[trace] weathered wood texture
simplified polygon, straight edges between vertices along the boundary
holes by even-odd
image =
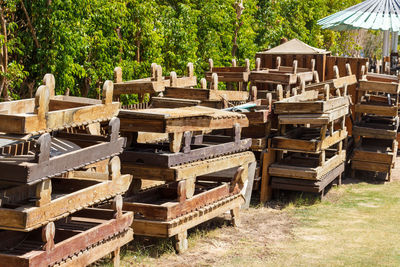
[[[220,216],[224,213],[235,208],[240,208],[240,205],[245,201],[242,195],[238,194],[238,195],[231,196],[218,201],[182,216],[169,221],[159,221],[139,219],[134,219],[132,226],[136,235],[152,236],[159,237],[171,237],[196,226],[213,218]]]
[[[3,172],[0,178],[1,181],[6,181],[16,183],[32,183],[38,180],[55,176],[106,159],[121,153],[125,142],[124,138],[119,137],[119,118],[113,118],[108,125],[108,136],[92,135],[87,134],[55,133],[52,139],[48,133],[44,134],[37,140],[19,142],[15,145],[1,148],[0,168]]]
[[[144,165],[139,163],[123,164],[122,169],[122,173],[131,173],[135,179],[161,180],[164,181],[180,181],[192,177],[196,177],[228,169],[242,166],[247,169],[249,163],[254,162],[255,158],[253,152],[242,152],[230,155],[217,157],[218,158],[209,159],[181,165],[168,168],[164,167],[152,166]],[[243,175],[245,181],[247,173]]]
[[[115,212],[112,210],[96,209],[85,209],[76,213],[71,217],[58,220],[53,225],[52,229],[47,226],[43,228],[48,231],[41,235],[40,229],[27,233],[8,231],[4,231],[0,233],[0,247],[2,248],[0,254],[0,266],[8,267],[11,266],[52,266],[56,264],[60,266],[86,266],[114,251],[118,250],[122,246],[126,244],[133,239],[133,232],[130,226],[133,220],[133,214],[130,212],[125,212],[115,218]]]
[[[90,124],[90,123],[109,120],[118,114],[119,102],[112,102],[113,84],[111,81],[105,81],[103,88],[104,101],[86,98],[66,96],[54,96],[54,87],[48,87],[51,85],[41,85],[37,91],[35,98],[15,101],[12,101],[0,103],[0,132],[20,134],[34,134],[63,129],[64,128]]]
[[[132,147],[124,150],[120,157],[123,164],[140,163],[146,165],[162,167],[170,167],[206,159],[213,158],[223,155],[231,154],[245,151],[249,149],[252,143],[251,139],[243,139],[233,142],[231,137],[219,136],[206,136],[201,137],[203,138],[203,142],[199,144],[195,144],[193,139],[190,144],[182,146],[181,151],[175,153],[169,152],[169,144],[161,145],[163,144],[136,144]]]
[[[124,198],[124,210],[133,211],[136,218],[161,221],[168,221],[198,209],[232,195],[238,194],[240,190],[237,184],[231,189],[228,183],[221,184],[221,183],[200,182],[198,181],[196,185],[196,190],[194,196],[182,202],[179,201],[176,189],[178,185],[177,183],[170,183],[143,191],[133,196]]]
[[[311,180],[297,179],[277,177],[276,176],[272,177],[271,185],[272,189],[281,189],[286,190],[306,192],[319,193],[323,192],[324,189],[336,179],[341,179],[341,176],[344,172],[344,168],[345,164],[341,162],[341,164],[323,176],[320,180],[316,181]]]
[[[218,110],[206,107],[194,106],[195,107],[190,107],[171,109],[153,109],[130,111],[132,110],[120,110],[119,117],[121,121],[121,132],[150,132],[169,133],[191,131],[205,131],[210,130],[232,128],[236,123],[240,125],[240,127],[248,127],[248,121],[245,115],[226,111]]]
[[[127,81],[123,82],[122,79],[122,70],[119,66],[114,69],[114,97],[117,98],[122,94],[136,94],[143,95],[147,93],[153,94],[164,91],[166,86],[170,85],[171,81],[162,76],[162,67],[154,63],[153,62],[151,70],[151,77],[134,80]]]
[[[316,60],[315,61],[315,68],[318,73],[321,80],[325,81],[326,63],[327,54],[307,55],[301,55],[303,54],[294,55],[278,54],[274,55],[268,54],[264,54],[261,52],[256,54],[256,59],[260,58],[261,62],[260,67],[265,68],[273,69],[277,68],[277,58],[280,57],[281,61],[280,65],[285,66],[292,66],[295,59],[298,63],[298,67],[303,68],[307,68],[311,69],[312,65],[312,59]]]
[[[131,175],[119,175],[119,169],[112,164],[119,161],[112,160],[109,168],[114,169],[108,174],[86,173],[85,177],[63,178],[53,178],[32,186],[26,185],[12,187],[6,184],[1,184],[2,189],[0,192],[1,199],[0,218],[0,228],[5,229],[21,231],[30,231],[57,219],[67,216],[76,211],[111,198],[116,195],[121,194],[128,190],[131,180]],[[32,198],[37,199],[36,203],[31,201]],[[51,199],[47,198],[48,195]],[[46,186],[43,186],[45,182]]]
[[[319,159],[310,157],[293,156],[285,159],[279,162],[271,164],[268,170],[270,176],[274,176],[292,178],[314,180],[319,180],[326,174],[344,162],[346,158],[346,151],[342,150],[341,152],[333,156],[325,161],[323,165],[319,165]]]

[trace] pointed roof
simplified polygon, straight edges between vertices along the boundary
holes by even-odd
[[[326,54],[331,52],[328,52],[328,51],[310,46],[301,41],[297,39],[293,39],[289,41],[273,48],[259,53],[260,54],[312,54]]]
[[[324,29],[329,29],[341,31],[347,30],[362,29],[385,30],[396,32],[400,30],[400,0],[367,0],[358,4],[319,20],[318,23]]]

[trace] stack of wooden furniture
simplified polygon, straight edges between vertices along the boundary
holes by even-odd
[[[133,219],[133,213],[122,211],[122,195],[129,187],[131,176],[120,174],[120,161],[117,155],[123,151],[124,139],[119,136],[119,119],[114,116],[118,113],[119,103],[112,102],[112,81],[107,81],[104,85],[104,101],[54,95],[54,76],[47,74],[44,80],[44,85],[38,88],[35,98],[17,101],[0,103],[1,117],[1,123],[0,156],[0,240],[0,266],[85,266],[113,252],[115,266],[119,264],[119,248],[133,239],[133,232],[130,227]],[[115,197],[114,210],[93,208],[97,204]],[[76,133],[78,128],[87,128],[89,132],[107,132],[106,135],[83,133]]]
[[[135,212],[133,228],[136,235],[163,237],[175,236],[177,252],[183,252],[187,247],[187,230],[197,225],[220,215],[230,210],[235,224],[238,219],[239,207],[244,203],[244,197],[240,192],[245,186],[248,176],[248,166],[255,161],[253,152],[245,152],[251,147],[251,139],[241,139],[241,127],[248,127],[248,121],[245,115],[198,106],[174,109],[165,109],[121,110],[119,116],[121,123],[121,132],[130,137],[131,141],[121,156],[123,172],[133,174],[132,186],[124,199],[124,209]],[[156,143],[138,143],[139,132],[158,133],[164,133],[168,135],[168,140]],[[165,184],[143,190],[141,184],[142,180],[154,180],[166,182]],[[210,135],[211,130],[234,128],[233,136]],[[231,177],[227,178],[219,172],[233,171]]]
[[[341,176],[344,170],[345,164],[346,152],[343,148],[347,139],[347,132],[345,124],[345,118],[349,111],[349,100],[345,90],[342,95],[339,89],[333,97],[330,93],[329,85],[321,95],[318,91],[304,91],[300,94],[275,102],[275,112],[278,116],[279,124],[278,134],[270,140],[270,153],[275,152],[275,156],[265,155],[262,177],[262,195],[270,195],[272,189],[279,189],[319,193],[324,194],[324,189],[338,177],[340,183]],[[261,197],[266,200],[265,196]]]
[[[305,68],[298,68],[296,59],[293,62],[293,66],[280,66],[280,59],[278,56],[277,61],[277,69],[260,68],[261,63],[260,58],[256,58],[256,66],[255,70],[251,71],[249,79],[252,85],[257,87],[258,91],[258,98],[264,98],[265,100],[267,94],[270,93],[275,101],[278,97],[276,93],[277,93],[277,86],[281,85],[284,89],[283,93],[285,97],[289,97],[293,88],[303,82],[307,83],[318,80],[318,73],[314,69],[315,63],[314,59],[311,59],[312,63],[310,64],[312,65],[311,69]]]
[[[217,73],[212,73],[212,78],[210,83],[210,87],[208,90],[205,78],[200,81],[201,85],[201,88],[173,87],[167,87],[163,99],[153,99],[154,102],[152,106],[155,107],[159,107],[159,105],[154,105],[158,102],[165,102],[169,99],[175,98],[177,103],[183,103],[181,106],[192,106],[199,105],[218,109],[227,108],[231,106],[242,104],[246,103],[249,99],[249,93],[246,91],[224,90],[219,90],[218,87],[219,77]],[[173,107],[180,107],[176,103]],[[163,107],[168,107],[164,105]]]
[[[352,157],[351,165],[354,176],[356,170],[360,170],[386,173],[388,182],[391,180],[391,174],[397,154],[398,146],[397,137],[399,125],[399,117],[398,115],[400,86],[398,82],[394,82],[386,77],[382,76],[380,77],[375,74],[371,74],[369,80],[365,77],[359,82],[358,95],[358,101],[355,108],[356,114],[356,121],[353,127],[353,136],[355,139],[355,148]]]
[[[220,82],[226,83],[228,91],[229,90],[247,91],[247,86],[249,81],[250,69],[250,61],[247,59],[245,59],[245,66],[243,67],[238,66],[235,59],[232,60],[232,67],[214,67],[213,59],[209,59],[209,70],[205,73],[205,77],[207,81],[212,82],[214,73],[218,75]]]

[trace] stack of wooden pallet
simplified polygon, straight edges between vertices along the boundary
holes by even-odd
[[[400,87],[398,82],[393,82],[387,77],[376,75],[371,75],[368,81],[367,76],[360,80],[360,84],[358,90],[358,101],[355,108],[356,114],[356,122],[353,128],[353,135],[356,143],[352,159],[352,170],[354,176],[356,170],[361,170],[385,173],[387,174],[387,180],[391,181],[391,173],[394,165],[398,147],[397,136],[399,125],[399,120],[398,111]]]
[[[115,265],[119,264],[119,248],[133,239],[133,232],[130,227],[133,219],[133,213],[122,211],[122,194],[128,189],[131,179],[131,175],[120,175],[120,161],[117,155],[123,151],[124,139],[119,137],[119,119],[115,117],[118,112],[119,104],[112,102],[112,81],[106,81],[103,88],[105,96],[103,101],[81,98],[54,95],[54,77],[46,74],[43,85],[38,88],[35,98],[17,101],[0,103],[1,116],[0,163],[1,174],[0,181],[0,266],[72,266],[85,266],[113,252]],[[93,208],[96,204],[115,197],[114,210]],[[78,128],[87,128],[89,132],[107,132],[106,136],[80,133]],[[105,164],[109,171],[101,172]]]
[[[300,94],[275,103],[275,112],[278,116],[279,124],[278,135],[272,138],[270,145],[270,149],[276,152],[275,162],[265,168],[263,174],[263,186],[268,188],[320,193],[324,194],[324,189],[334,180],[339,177],[339,181],[343,172],[346,153],[343,147],[347,139],[347,132],[345,124],[345,117],[349,111],[349,100],[345,92],[336,91],[336,95],[332,96],[328,85],[322,95],[317,91],[304,91]]]
[[[196,106],[173,109],[165,109],[121,110],[119,116],[121,123],[121,132],[130,137],[131,141],[121,157],[123,165],[122,169],[124,173],[131,173],[134,178],[131,189],[124,199],[124,209],[135,212],[133,227],[136,235],[163,237],[175,236],[176,241],[176,248],[179,253],[187,248],[187,230],[199,224],[222,214],[227,211],[231,211],[234,222],[238,220],[238,211],[244,200],[243,195],[239,193],[245,185],[249,174],[248,168],[254,161],[254,154],[247,151],[251,144],[251,139],[240,139],[241,128],[248,125],[247,117],[241,114],[213,109],[205,107]],[[140,143],[139,138],[140,132],[167,134],[169,139],[164,142]],[[153,180],[166,182],[165,184],[141,191],[143,180]],[[211,130],[234,128],[234,136],[226,136],[210,135]],[[225,176],[225,172],[231,172],[230,177]]]

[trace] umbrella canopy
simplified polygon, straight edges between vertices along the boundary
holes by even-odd
[[[328,29],[340,31],[360,29],[368,29],[398,32],[400,28],[400,0],[366,0],[366,1],[324,18],[318,21],[318,24],[322,26],[323,29]]]

